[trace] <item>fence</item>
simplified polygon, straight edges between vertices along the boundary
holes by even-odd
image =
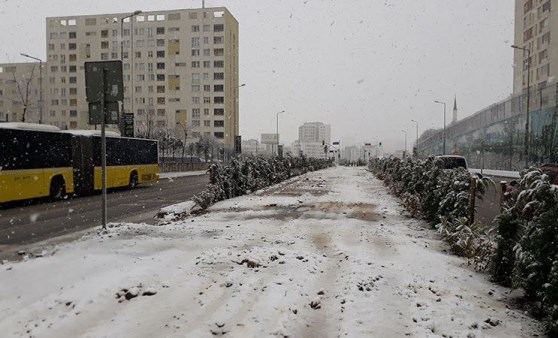
[[[206,170],[210,167],[208,166],[212,163],[161,163],[159,164],[160,172],[174,172],[191,171],[195,171]]]
[[[527,93],[514,96],[491,106],[446,128],[446,154],[459,154],[465,156],[471,167],[496,169],[501,170],[518,170],[524,167],[526,163],[533,165],[541,163],[558,163],[558,83],[549,87],[533,90],[529,94],[529,115],[528,154],[525,158],[525,144],[527,101]],[[443,154],[443,130],[440,131],[426,139],[419,142],[418,147],[420,157]]]

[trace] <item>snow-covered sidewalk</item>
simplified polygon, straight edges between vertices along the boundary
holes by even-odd
[[[40,258],[0,266],[0,330],[2,336],[71,337],[208,337],[224,335],[228,337],[523,337],[541,336],[540,325],[518,310],[510,309],[509,290],[490,283],[485,275],[476,273],[466,266],[466,261],[446,253],[435,233],[422,222],[406,217],[395,199],[389,195],[383,185],[364,169],[339,167],[306,174],[254,194],[217,203],[207,213],[162,226],[135,224],[117,224],[101,235],[93,232],[78,241],[60,246]]]

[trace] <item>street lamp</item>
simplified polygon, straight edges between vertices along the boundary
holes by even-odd
[[[124,62],[123,54],[124,52],[123,25],[125,19],[130,18],[131,27],[130,32],[131,53],[132,58],[130,58],[130,64],[131,74],[130,81],[131,81],[129,89],[131,93],[131,108],[132,114],[134,109],[133,104],[133,99],[134,99],[133,95],[134,91],[133,84],[133,29],[133,21],[132,17],[141,14],[142,12],[141,10],[137,10],[132,13],[121,18],[120,21],[120,39],[121,39],[120,43],[121,49],[120,58],[123,64]],[[121,134],[124,134],[123,113],[121,119]],[[121,106],[124,113],[124,101]]]
[[[525,153],[524,151],[525,157],[525,166],[528,167],[529,161],[528,156],[529,158],[529,136],[530,118],[529,114],[530,94],[530,71],[531,59],[530,55],[531,53],[530,49],[522,47],[515,45],[511,45],[511,48],[522,50],[527,52],[528,56],[527,61],[527,72],[528,70],[527,79],[527,102],[526,111],[525,134]]]
[[[411,122],[414,122],[416,125],[416,153],[418,159],[419,156],[418,139],[419,139],[418,128],[418,121],[412,119]]]
[[[279,138],[278,123],[278,118],[279,114],[283,113],[286,111],[284,110],[281,111],[276,113],[276,135],[277,139],[276,146],[276,155],[278,155]]]
[[[443,104],[444,110],[444,114],[443,119],[444,117],[443,137],[443,154],[441,155],[445,155],[446,153],[446,104],[445,102],[437,101],[436,99],[435,103]]]
[[[43,90],[42,85],[43,81],[42,70],[42,61],[40,58],[34,57],[24,53],[20,53],[20,55],[25,57],[39,61],[39,69],[40,73],[39,80],[39,124],[42,124],[43,108]]]
[[[405,139],[404,143],[405,147],[404,146],[403,159],[407,158],[406,157],[407,143],[407,132],[405,130],[401,130],[404,134],[404,141]]]

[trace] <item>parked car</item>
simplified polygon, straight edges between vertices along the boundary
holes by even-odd
[[[468,168],[466,160],[463,156],[455,155],[443,155],[439,156],[435,157],[443,161],[444,165],[443,169],[455,169],[461,167],[466,169]]]
[[[548,175],[550,179],[551,184],[556,185],[558,185],[558,164],[554,163],[555,164],[544,164],[540,166],[540,169],[543,173]]]

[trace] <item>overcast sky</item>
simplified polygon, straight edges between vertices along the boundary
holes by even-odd
[[[443,126],[443,106],[433,102],[438,100],[447,102],[447,122],[451,122],[454,94],[457,98],[460,119],[510,95],[512,91],[513,21],[514,0],[350,0],[206,0],[206,7],[226,6],[240,23],[240,83],[247,83],[240,90],[240,128],[243,139],[259,137],[260,133],[273,133],[276,127],[276,112],[286,110],[278,119],[282,142],[290,142],[298,138],[298,126],[304,122],[320,121],[331,125],[332,138],[344,145],[382,140],[387,150],[402,149],[404,141],[403,129],[407,130],[409,146],[415,137],[415,125],[410,119],[419,120],[419,130]],[[45,17],[96,14],[201,7],[202,1],[140,0],[102,0],[88,1],[66,0],[3,0],[0,9],[0,41],[3,51],[0,62],[29,62],[18,54],[22,52],[45,59]]]

